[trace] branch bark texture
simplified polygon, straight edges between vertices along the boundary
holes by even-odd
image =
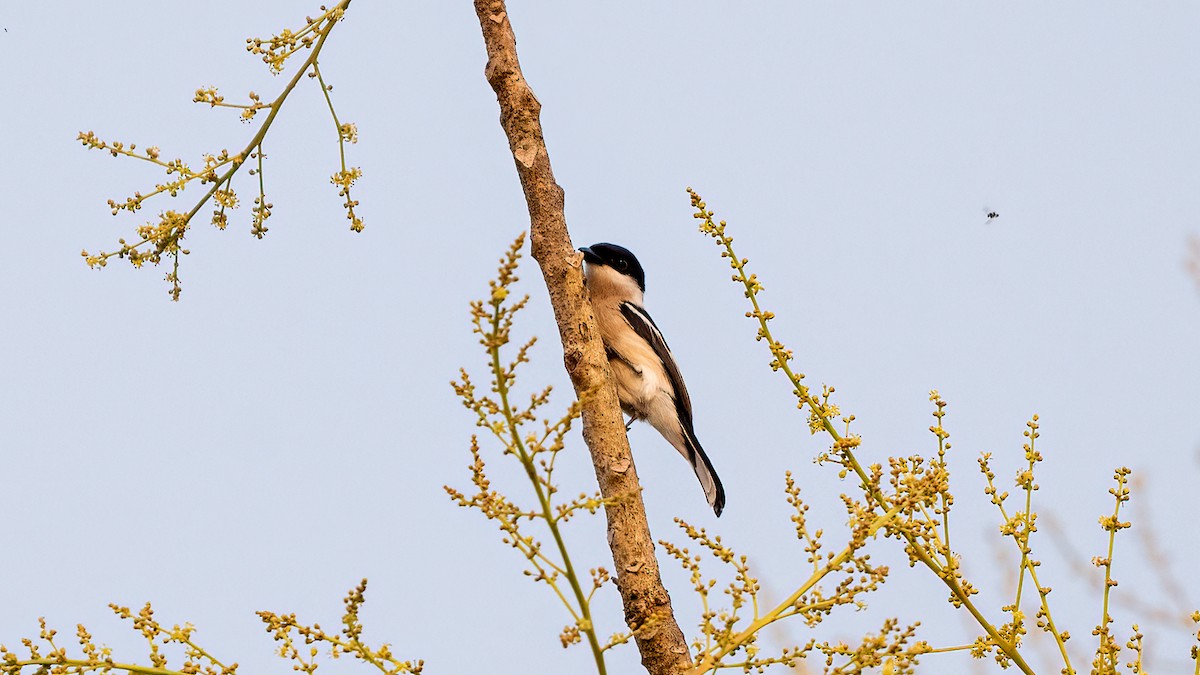
[[[564,215],[564,192],[554,179],[540,123],[541,105],[521,73],[516,48],[516,41],[503,0],[474,0],[488,55],[485,76],[498,98],[501,125],[507,136],[529,209],[532,255],[542,270],[561,337],[565,365],[577,394],[582,400],[583,435],[591,453],[600,490],[604,498],[620,500],[606,508],[608,538],[627,625],[638,629],[635,638],[644,665],[651,675],[672,675],[688,671],[692,664],[686,641],[674,618],[668,594],[663,586],[619,403],[582,275],[581,258],[570,238]]]

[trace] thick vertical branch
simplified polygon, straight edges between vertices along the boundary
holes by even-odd
[[[639,629],[635,637],[644,665],[652,675],[674,674],[686,671],[692,665],[686,642],[673,616],[670,599],[661,579],[616,391],[608,371],[607,359],[583,282],[580,256],[572,243],[565,223],[563,191],[553,177],[539,119],[540,104],[520,71],[514,35],[503,0],[473,0],[489,56],[484,74],[497,95],[501,111],[500,120],[509,141],[530,214],[532,255],[542,269],[563,344],[565,365],[577,394],[583,398],[583,436],[590,450],[602,496],[621,500],[606,508],[608,535],[627,624]]]

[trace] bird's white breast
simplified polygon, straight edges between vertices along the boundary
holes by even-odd
[[[615,351],[621,357],[610,359],[622,405],[632,414],[641,418],[657,418],[659,411],[673,410],[673,403],[664,408],[662,397],[674,398],[674,392],[662,362],[649,343],[638,335],[629,325],[620,309],[621,302],[630,302],[641,307],[643,293],[632,278],[603,265],[587,265],[587,281],[601,337],[610,350]],[[657,427],[656,421],[666,424],[666,420],[647,419]]]

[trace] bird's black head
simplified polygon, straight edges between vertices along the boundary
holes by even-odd
[[[643,268],[632,252],[618,245],[607,243],[598,243],[588,247],[583,247],[578,250],[583,253],[585,261],[591,264],[608,266],[619,273],[630,277],[635,280],[641,290],[645,292],[645,277]]]

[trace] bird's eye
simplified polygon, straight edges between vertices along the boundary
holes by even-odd
[[[616,263],[617,268],[622,271],[626,271],[628,269],[629,265],[628,261],[624,260],[618,260]]]

